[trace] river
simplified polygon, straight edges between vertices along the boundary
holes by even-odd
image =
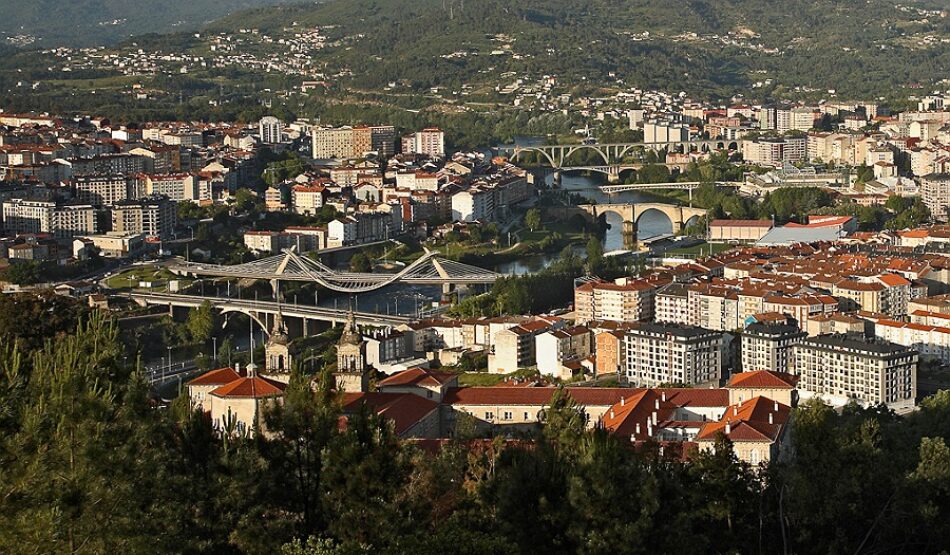
[[[610,198],[598,188],[606,183],[606,176],[596,173],[589,175],[572,172],[568,172],[561,175],[561,190],[579,194],[597,203],[631,203],[665,201],[648,193],[635,191],[613,194]],[[520,275],[536,272],[546,267],[559,256],[559,253],[533,255],[514,261],[500,264],[494,269],[500,273],[511,275]],[[641,216],[638,227],[638,238],[643,239],[672,233],[672,224],[663,214],[653,211],[648,211]],[[603,241],[604,251],[609,252],[623,249],[622,220],[618,214],[608,212],[605,217],[608,227]],[[553,183],[553,172],[543,170],[535,175],[542,175],[549,186]],[[579,247],[577,252],[583,252],[585,248]]]

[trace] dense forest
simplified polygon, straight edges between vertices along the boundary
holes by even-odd
[[[567,394],[554,395],[544,429],[522,438],[476,437],[462,418],[456,438],[433,450],[399,441],[385,421],[368,412],[350,416],[342,427],[340,401],[330,389],[328,375],[295,375],[282,406],[266,414],[271,438],[218,435],[205,415],[191,411],[185,398],[164,409],[155,407],[114,323],[79,307],[58,307],[69,315],[35,328],[15,323],[26,314],[44,313],[51,301],[22,296],[0,303],[0,473],[0,553],[282,553],[290,555],[386,553],[589,553],[938,553],[950,547],[950,392],[924,400],[919,411],[902,419],[883,409],[850,407],[839,413],[815,403],[796,409],[792,434],[795,457],[760,469],[739,463],[724,440],[714,452],[683,460],[678,453],[649,446],[636,450],[621,438],[585,429],[583,416]]]

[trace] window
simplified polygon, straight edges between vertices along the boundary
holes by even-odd
[[[513,418],[513,413],[510,411],[505,411],[503,414],[503,420],[512,420]]]
[[[485,412],[485,420],[493,420],[494,416],[495,415],[491,412]]]

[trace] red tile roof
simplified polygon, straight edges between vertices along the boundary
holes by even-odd
[[[365,404],[377,414],[393,422],[395,432],[401,435],[433,411],[438,409],[438,403],[411,393],[392,393],[370,392],[368,393],[345,393],[343,400],[344,413],[352,413],[358,410],[361,405]]]
[[[773,441],[777,440],[789,418],[791,409],[787,405],[759,396],[742,403],[729,407],[720,421],[705,424],[697,436],[697,440],[713,440],[721,431],[732,441]]]
[[[789,389],[794,389],[800,377],[788,373],[771,371],[750,371],[736,374],[731,377],[726,387],[729,388],[767,388],[776,389],[780,388]]]
[[[195,378],[187,383],[188,386],[223,385],[234,382],[242,377],[233,369],[229,367],[225,367],[209,371]]]
[[[211,394],[217,397],[228,398],[242,397],[247,398],[260,398],[277,396],[281,396],[286,385],[279,382],[271,381],[257,376],[252,377],[244,377],[222,386],[212,391]]]

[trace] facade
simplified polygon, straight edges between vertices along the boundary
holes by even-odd
[[[452,195],[452,220],[457,221],[471,222],[476,220],[481,221],[493,219],[495,210],[494,193],[492,190],[475,186]]]
[[[177,222],[177,211],[175,203],[162,196],[153,196],[142,199],[122,201],[116,204],[112,210],[112,232],[120,234],[139,234],[149,237],[168,238],[172,236]]]
[[[3,202],[3,227],[7,234],[18,235],[40,233],[51,233],[60,238],[72,237],[76,235],[93,234],[97,232],[96,210],[90,205],[84,204],[71,204],[59,205],[52,201],[20,199],[11,199]]]
[[[581,370],[580,365],[570,363],[578,363],[592,354],[592,335],[589,329],[583,326],[574,326],[576,327],[548,331],[536,337],[536,354],[538,370],[541,374],[565,379],[569,379]]]
[[[303,215],[315,215],[319,209],[323,207],[326,193],[325,187],[318,185],[314,186],[298,185],[292,188],[292,199],[293,209],[295,213]]]
[[[756,242],[775,226],[771,220],[712,220],[709,225],[709,241],[736,242]]]
[[[920,183],[920,189],[923,202],[926,204],[935,219],[946,222],[950,217],[950,174],[929,174],[921,178]]]
[[[721,377],[723,334],[699,327],[642,323],[625,333],[625,351],[626,357],[625,372],[626,380],[632,385],[650,387],[673,383],[689,385],[695,385],[715,381]]]
[[[312,140],[312,156],[316,159],[328,159],[349,158],[359,155],[355,153],[354,136],[353,129],[349,127],[344,127],[340,128],[324,128],[314,129],[311,134]]]
[[[799,385],[802,395],[817,396],[839,406],[852,401],[864,405],[885,404],[895,410],[904,411],[913,409],[916,393],[918,354],[912,349],[892,343],[839,335],[825,335],[804,339],[793,348],[792,372],[800,377]]]
[[[575,318],[578,323],[585,323],[597,320],[602,321],[631,322],[652,320],[654,315],[654,298],[656,291],[655,285],[640,279],[622,279],[615,283],[590,281],[575,288]]]
[[[127,180],[124,176],[96,175],[78,177],[74,179],[72,184],[75,189],[76,197],[79,201],[96,207],[111,206],[118,202],[129,198],[129,189]]]
[[[402,149],[403,153],[409,153],[422,154],[434,158],[445,158],[445,149],[444,132],[437,128],[427,128],[420,131],[402,138]]]
[[[807,333],[795,326],[780,324],[753,323],[746,327],[741,336],[741,366],[744,371],[757,371],[788,372],[792,362],[792,348],[797,342],[806,337]]]
[[[278,144],[283,142],[284,123],[279,119],[272,116],[264,116],[259,123],[259,134],[261,142],[265,144]]]

